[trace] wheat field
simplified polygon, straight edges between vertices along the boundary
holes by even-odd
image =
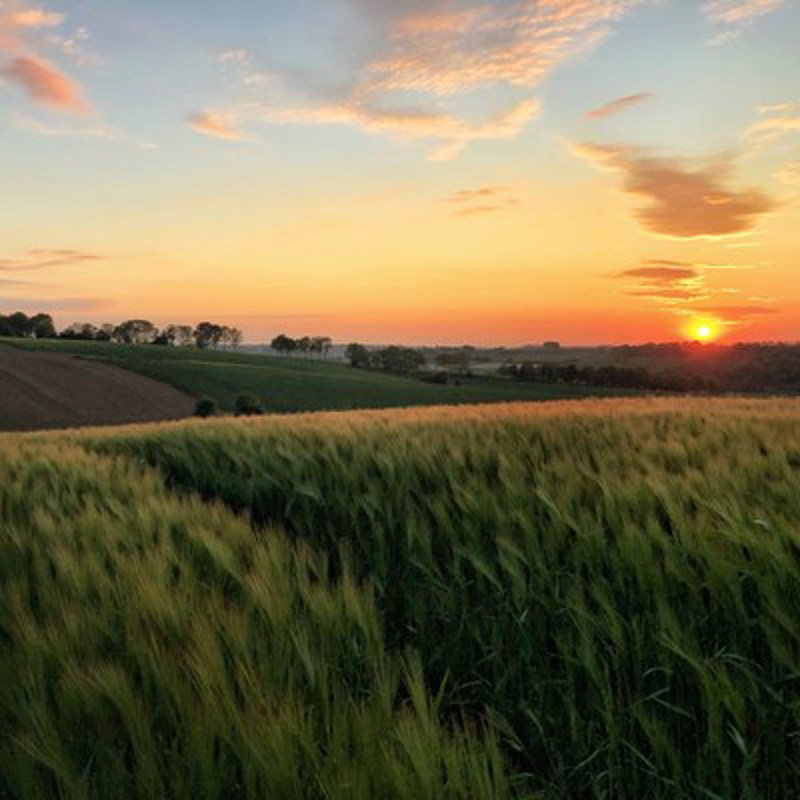
[[[589,798],[791,798],[800,796],[800,406],[797,400],[675,400],[663,398],[307,415],[247,421],[222,420],[0,438],[0,796],[11,798]]]

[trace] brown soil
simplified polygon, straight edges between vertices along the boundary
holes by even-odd
[[[169,420],[184,418],[193,414],[194,401],[174,388],[120,368],[60,354],[37,353],[0,346],[0,431],[22,431]]]

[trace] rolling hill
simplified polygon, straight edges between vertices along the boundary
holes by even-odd
[[[232,410],[238,393],[249,392],[261,397],[265,411],[280,413],[331,410],[568,399],[592,396],[619,396],[626,392],[577,386],[525,384],[499,378],[485,377],[464,380],[462,386],[429,384],[413,378],[356,369],[340,363],[231,352],[145,345],[132,346],[93,342],[20,339],[3,341],[27,352],[80,356],[83,362],[114,365],[166,384],[191,397],[211,396],[226,410]]]

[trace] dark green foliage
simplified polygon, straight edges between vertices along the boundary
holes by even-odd
[[[195,416],[206,418],[213,416],[217,414],[218,406],[217,402],[213,398],[203,397],[196,402],[195,409]]]
[[[262,401],[256,396],[250,393],[241,393],[236,399],[234,408],[237,416],[248,416],[261,415],[263,411]]]

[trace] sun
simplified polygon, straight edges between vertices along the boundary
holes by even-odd
[[[715,329],[711,324],[705,323],[701,323],[693,327],[692,332],[693,338],[698,341],[710,341],[715,338],[716,333]]]

